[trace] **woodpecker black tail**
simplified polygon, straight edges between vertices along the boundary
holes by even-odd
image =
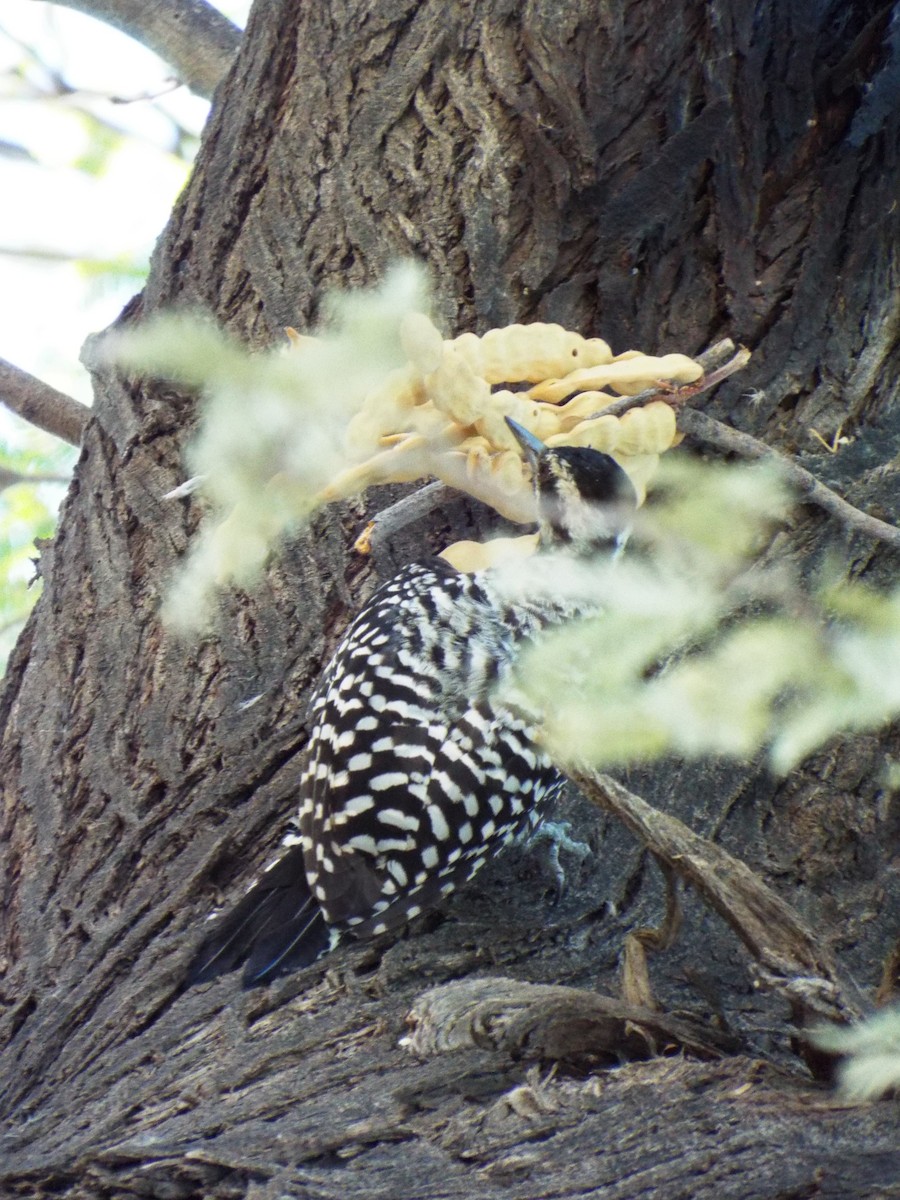
[[[440,559],[409,565],[379,589],[350,626],[310,701],[310,741],[298,789],[300,830],[285,838],[286,852],[235,907],[210,929],[190,974],[190,982],[203,982],[246,961],[244,984],[258,984],[313,961],[344,933],[369,938],[402,924],[438,902],[471,877],[509,841],[541,823],[562,785],[562,777],[542,750],[537,737],[538,715],[502,698],[521,645],[548,627],[601,608],[591,586],[582,596],[559,595],[555,569],[525,568],[525,588],[511,590],[490,571],[464,575]],[[533,468],[541,546],[581,560],[616,552],[622,545],[637,502],[630,480],[612,458],[588,448],[547,448],[514,421],[509,424]]]
[[[329,947],[330,935],[319,904],[312,898],[304,871],[302,851],[296,846],[286,852],[253,886],[250,890],[225,917],[212,923],[213,927],[197,952],[186,981],[187,986],[206,982],[245,963],[243,982],[246,987],[264,984],[284,973],[311,964]]]

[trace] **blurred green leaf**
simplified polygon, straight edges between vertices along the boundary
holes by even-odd
[[[120,366],[173,380],[204,393],[205,411],[200,431],[189,452],[191,474],[204,476],[204,489],[217,511],[217,518],[202,529],[170,594],[165,613],[172,626],[189,633],[209,622],[215,589],[229,582],[245,584],[254,578],[281,537],[311,515],[320,492],[349,462],[344,444],[347,424],[367,394],[404,360],[399,333],[403,317],[427,303],[424,272],[409,262],[389,271],[380,287],[333,298],[327,306],[332,322],[300,346],[253,354],[220,332],[212,322],[194,314],[167,314],[107,341],[107,355]]]
[[[102,177],[108,169],[113,158],[126,140],[124,133],[97,119],[90,113],[81,112],[82,123],[89,134],[87,145],[83,152],[74,159],[71,165],[75,169],[94,177]]]
[[[900,714],[900,590],[884,596],[858,583],[835,583],[835,564],[819,587],[811,589],[782,564],[746,563],[785,514],[786,495],[780,481],[754,467],[709,468],[689,460],[668,465],[641,521],[634,557],[595,569],[593,594],[604,599],[598,616],[549,632],[520,657],[513,699],[544,714],[542,727],[552,754],[561,760],[604,766],[649,760],[663,755],[752,757],[766,747],[773,770],[784,774],[835,734],[875,728]],[[567,570],[556,565],[551,572],[561,595],[566,593]],[[534,588],[534,568],[519,567],[522,590]]]
[[[838,1083],[841,1094],[847,1099],[855,1101],[872,1101],[900,1088],[900,1008],[896,1005],[874,1014],[863,1021],[850,1026],[824,1026],[810,1033],[809,1040],[822,1049],[845,1057],[838,1070]]]

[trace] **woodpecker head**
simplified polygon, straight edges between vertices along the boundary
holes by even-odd
[[[625,471],[608,455],[592,448],[568,446],[548,447],[518,423],[507,417],[506,422],[522,448],[531,467],[537,505],[541,545],[546,547],[567,548],[580,555],[616,551],[625,544],[639,499]]]

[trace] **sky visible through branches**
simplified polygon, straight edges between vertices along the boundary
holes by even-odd
[[[5,5],[0,25],[0,356],[86,404],[91,400],[90,380],[77,356],[87,335],[107,326],[143,283],[151,250],[188,175],[209,104],[173,82],[171,69],[142,45],[91,17],[46,2]],[[52,533],[55,514],[66,487],[60,482],[12,485],[0,491],[0,670],[35,594],[26,585],[32,574],[33,538]],[[18,473],[66,476],[75,462],[76,451],[12,415],[0,403],[0,466]],[[235,23],[244,24],[250,0],[239,0],[219,6]]]

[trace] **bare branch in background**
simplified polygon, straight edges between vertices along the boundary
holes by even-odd
[[[31,484],[43,482],[68,483],[69,477],[61,474],[37,472],[28,474],[19,472],[0,464],[0,491],[20,483],[26,483]]]
[[[85,424],[90,414],[89,408],[5,360],[0,358],[0,402],[28,422],[75,446],[80,446]]]
[[[146,46],[172,66],[183,83],[198,95],[210,100],[217,85],[228,69],[240,43],[241,30],[204,0],[54,0],[60,4],[75,9],[113,26]]]

